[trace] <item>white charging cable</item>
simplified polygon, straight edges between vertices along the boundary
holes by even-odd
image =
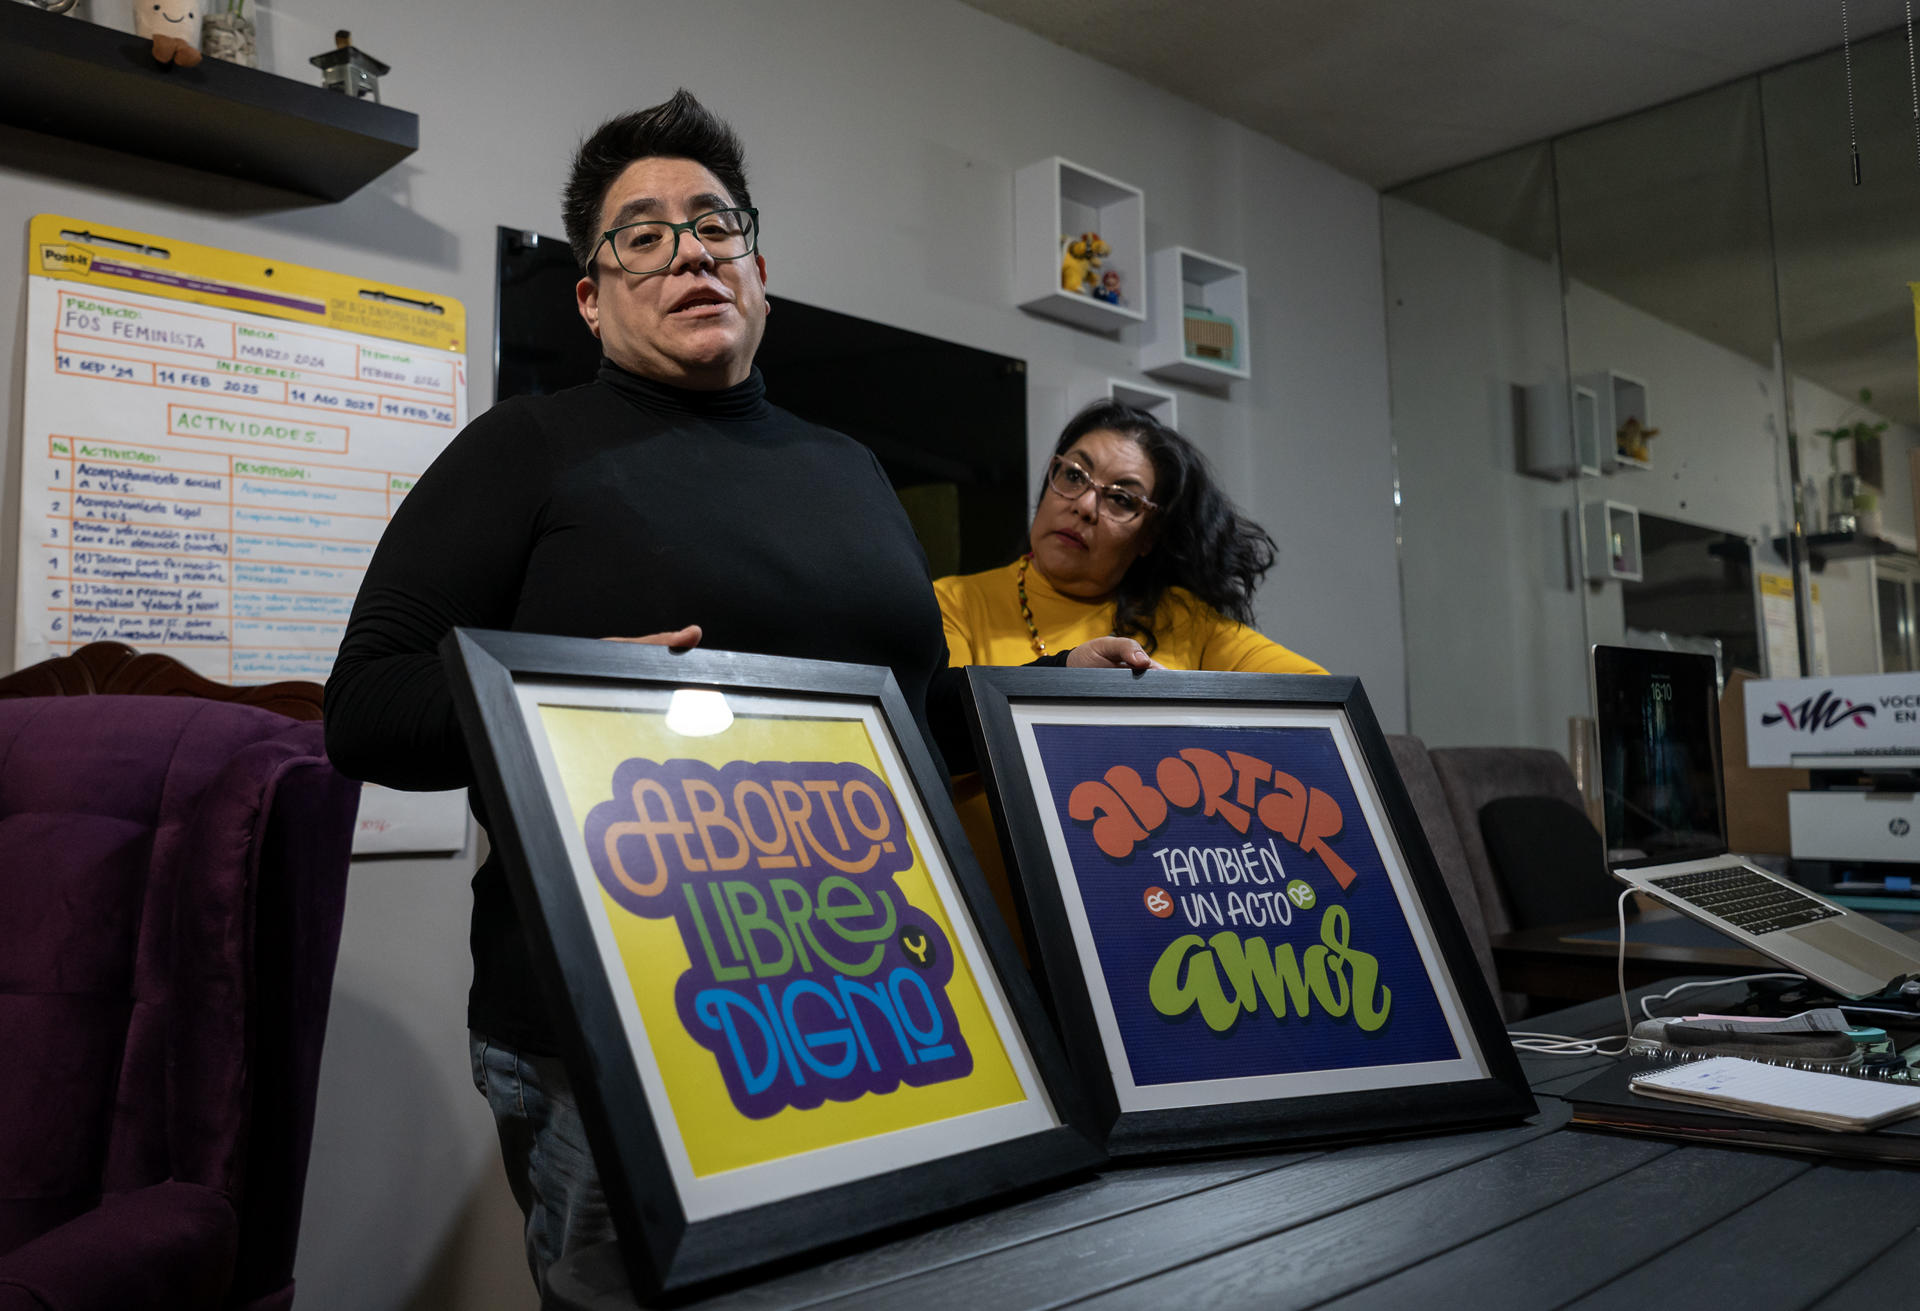
[[[1720,987],[1736,983],[1769,980],[1789,980],[1802,983],[1809,981],[1803,975],[1795,973],[1773,972],[1683,983],[1657,996],[1643,997],[1640,1003],[1643,1015],[1647,1019],[1654,1018],[1651,1007],[1653,1003],[1667,1000],[1684,991]]]
[[[1617,931],[1616,982],[1626,1034],[1591,1038],[1523,1031],[1510,1031],[1511,1044],[1516,1050],[1536,1055],[1599,1056],[1619,1057],[1625,1054],[1630,1044],[1630,1034],[1633,1027],[1624,984],[1625,904],[1634,889],[1628,886],[1617,900]]]
[[[1629,1049],[1631,1032],[1634,1026],[1624,981],[1625,928],[1624,908],[1634,889],[1630,887],[1621,893],[1616,905],[1618,934],[1616,962],[1616,984],[1626,1034],[1586,1039],[1562,1035],[1510,1030],[1515,1050],[1541,1055],[1595,1056],[1622,1056]],[[1652,1006],[1687,991],[1765,980],[1788,980],[1805,983],[1807,978],[1800,974],[1774,972],[1682,983],[1661,994],[1641,998],[1640,1005],[1644,1019],[1653,1019]],[[1908,1013],[1842,1005],[1844,1011],[1913,1016]],[[1607,1046],[1618,1043],[1617,1049]]]

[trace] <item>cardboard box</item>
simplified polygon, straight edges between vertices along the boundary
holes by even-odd
[[[1748,755],[1745,687],[1759,676],[1741,669],[1730,672],[1720,701],[1720,723],[1723,787],[1729,850],[1741,854],[1791,854],[1788,793],[1810,787],[1808,770],[1788,768],[1757,768],[1747,765]]]

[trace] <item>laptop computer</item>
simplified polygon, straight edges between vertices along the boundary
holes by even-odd
[[[1595,645],[1592,655],[1608,864],[1613,876],[1843,996],[1861,998],[1881,993],[1920,972],[1920,943],[1728,853],[1722,801],[1716,660],[1710,655]]]

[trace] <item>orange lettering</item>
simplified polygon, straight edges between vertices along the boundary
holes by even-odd
[[[1147,786],[1133,768],[1118,764],[1105,773],[1106,781],[1133,812],[1140,823],[1149,833],[1158,828],[1166,821],[1168,811],[1165,799],[1159,792]]]
[[[1273,777],[1275,791],[1260,800],[1257,812],[1263,824],[1270,830],[1284,837],[1290,842],[1299,844],[1308,808],[1308,789],[1296,778],[1282,771],[1275,770]]]
[[[696,779],[684,779],[681,784],[691,817],[707,860],[713,870],[722,871],[738,869],[746,864],[749,855],[747,840],[740,827],[727,817],[724,797],[710,782]],[[731,836],[735,852],[723,858],[716,850],[712,835],[715,828],[723,830]]]
[[[632,800],[637,820],[610,824],[604,836],[605,851],[616,877],[637,896],[654,896],[664,890],[670,872],[661,840],[663,835],[673,837],[687,869],[704,872],[706,865],[694,859],[686,844],[686,835],[692,832],[693,825],[679,818],[667,789],[656,780],[643,778],[633,785]],[[618,850],[620,839],[634,835],[643,836],[652,859],[653,873],[650,879],[637,880],[627,871]],[[656,818],[648,808],[648,798],[656,799],[665,814]]]
[[[1343,829],[1343,817],[1338,803],[1324,791],[1313,789],[1308,807],[1304,834],[1300,844],[1303,850],[1318,855],[1343,889],[1349,887],[1357,876],[1355,871],[1327,845],[1326,839],[1336,837]]]
[[[1209,750],[1189,747],[1178,754],[1197,771],[1205,799],[1204,817],[1219,815],[1243,835],[1248,831],[1251,816],[1247,810],[1224,799],[1233,781],[1233,769],[1224,758]]]
[[[797,862],[792,855],[782,855],[788,844],[788,836],[781,822],[779,812],[773,797],[762,783],[748,779],[737,783],[733,790],[733,799],[743,832],[759,854],[759,865],[769,869],[794,867]],[[761,835],[752,820],[745,801],[750,797],[758,799],[764,807],[772,828],[770,837]]]
[[[1092,835],[1101,851],[1115,859],[1124,859],[1130,855],[1135,844],[1148,836],[1148,832],[1138,824],[1133,815],[1110,786],[1094,779],[1077,784],[1069,796],[1069,816],[1078,822],[1092,821]]]
[[[1199,804],[1201,799],[1200,779],[1193,769],[1177,756],[1163,757],[1156,768],[1156,782],[1165,799],[1179,809],[1190,810]]]

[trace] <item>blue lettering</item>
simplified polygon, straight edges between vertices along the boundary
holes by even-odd
[[[770,1026],[750,1001],[724,989],[711,988],[700,991],[695,1002],[696,1013],[708,1028],[722,1032],[747,1091],[756,1095],[770,1087],[778,1072],[781,1053]],[[743,1047],[733,1017],[735,1011],[743,1012],[751,1018],[766,1054],[766,1061],[762,1070],[754,1071]]]

